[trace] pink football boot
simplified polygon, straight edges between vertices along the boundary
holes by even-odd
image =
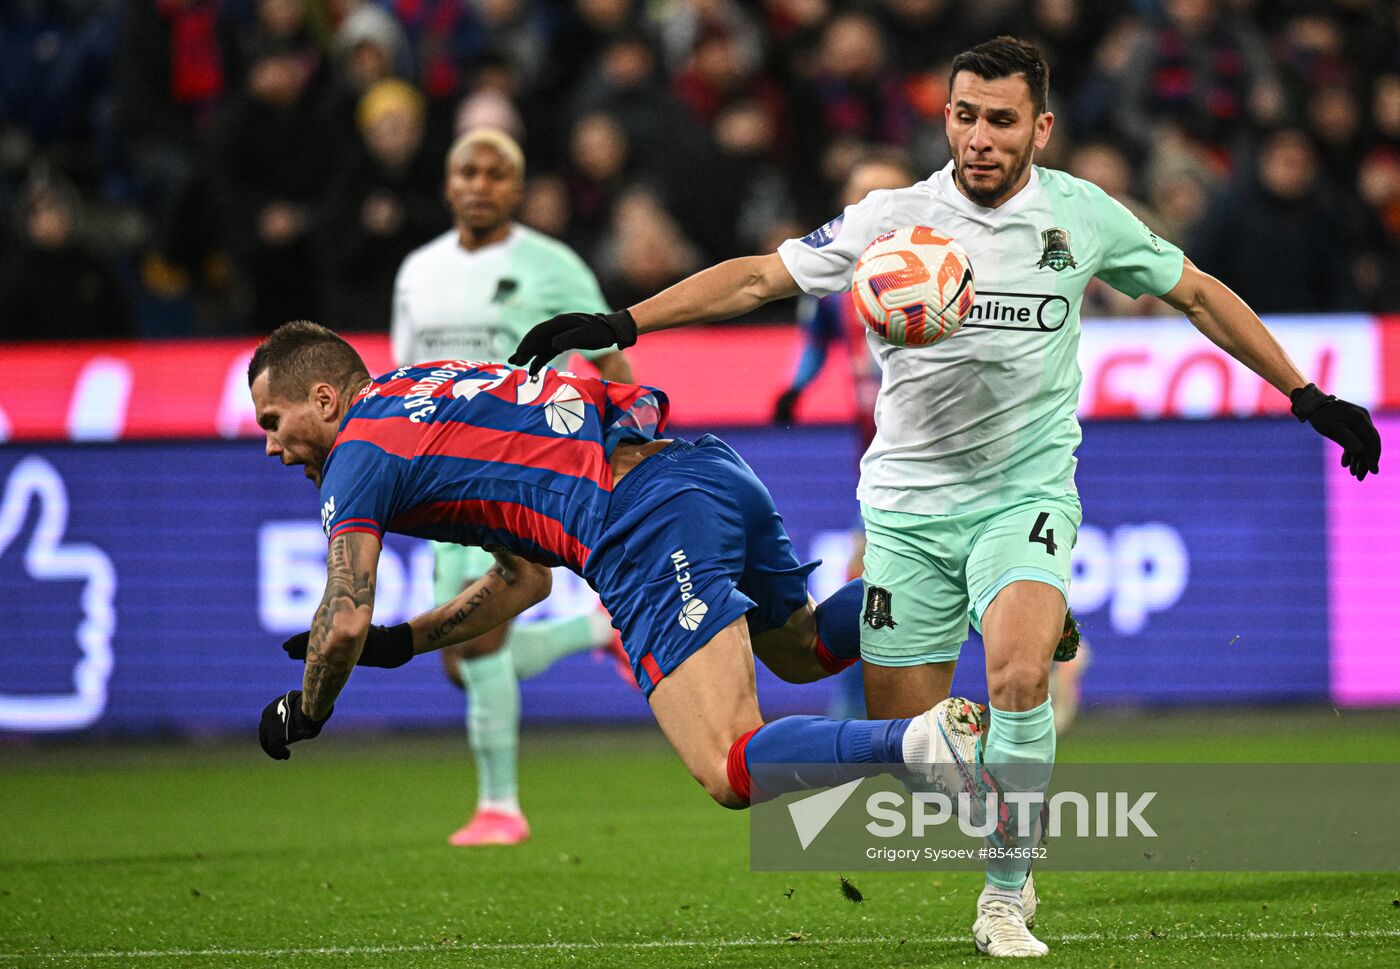
[[[489,809],[478,809],[468,824],[456,831],[448,839],[450,845],[464,847],[494,845],[516,845],[524,842],[530,838],[530,828],[523,813],[512,813]]]

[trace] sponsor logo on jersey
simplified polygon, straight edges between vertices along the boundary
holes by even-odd
[[[567,436],[576,433],[584,424],[587,406],[578,390],[566,384],[558,389],[545,404],[543,408],[547,424],[554,433]]]
[[[678,617],[679,625],[692,632],[698,628],[708,611],[708,606],[693,593],[694,584],[691,572],[691,566],[685,549],[681,548],[670,554],[676,579],[678,583],[682,604]]]
[[[1052,227],[1041,232],[1043,251],[1036,268],[1048,267],[1057,272],[1077,266],[1070,247],[1070,232],[1064,228]]]
[[[812,248],[818,249],[832,243],[840,232],[845,215],[838,216],[801,239],[803,243]]]
[[[1039,332],[1056,332],[1064,326],[1071,310],[1068,298],[1057,294],[1019,293],[996,291],[979,291],[962,327]]]
[[[892,619],[892,593],[884,588],[871,585],[867,591],[866,606],[863,618],[864,623],[873,630],[896,627],[897,623]]]
[[[679,624],[688,631],[694,631],[698,629],[708,610],[707,606],[701,599],[693,598],[682,606],[678,619]]]
[[[332,495],[323,505],[321,509],[321,520],[323,532],[329,537],[329,524],[335,513],[335,499]]]

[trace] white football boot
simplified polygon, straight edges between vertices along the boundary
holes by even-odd
[[[1048,946],[1033,936],[1027,926],[1023,910],[1019,904],[998,898],[988,898],[984,896],[978,900],[977,917],[973,926],[973,937],[976,948],[980,953],[996,957],[1039,957],[1049,954]]]
[[[919,774],[938,790],[954,797],[961,791],[974,792],[977,766],[977,745],[983,729],[985,707],[964,698],[952,697],[941,702],[912,721],[903,741],[904,764],[911,771]]]
[[[1027,928],[1033,928],[1035,924],[1036,913],[1040,901],[1035,889],[1033,874],[1028,872],[1027,878],[1021,893],[1021,900],[1023,916]]]

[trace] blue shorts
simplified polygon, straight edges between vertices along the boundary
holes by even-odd
[[[590,555],[585,572],[620,632],[638,684],[648,697],[657,683],[735,619],[746,615],[751,636],[777,628],[807,602],[806,578],[819,562],[799,563],[770,493],[740,456],[717,437],[705,435],[694,443],[678,439],[631,470],[613,492],[603,533]]]

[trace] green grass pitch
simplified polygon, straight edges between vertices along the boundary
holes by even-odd
[[[333,726],[322,739],[296,747],[290,764],[264,758],[251,733],[237,742],[159,747],[42,745],[0,750],[0,969],[12,966],[384,966],[869,967],[981,965],[968,932],[980,876],[972,874],[847,873],[865,896],[859,905],[842,898],[837,873],[751,873],[745,817],[711,805],[653,730],[544,732],[526,735],[521,782],[536,837],[522,848],[449,849],[444,837],[461,822],[473,786],[461,735],[371,736],[337,733]],[[1046,873],[1038,934],[1051,945],[1051,964],[1070,966],[1396,966],[1400,964],[1400,874]],[[1060,744],[1062,759],[1110,761],[1400,761],[1400,715],[1322,712],[1236,712],[1207,720],[1198,711],[1086,721]],[[1383,805],[1376,822],[1393,824],[1395,805]]]

